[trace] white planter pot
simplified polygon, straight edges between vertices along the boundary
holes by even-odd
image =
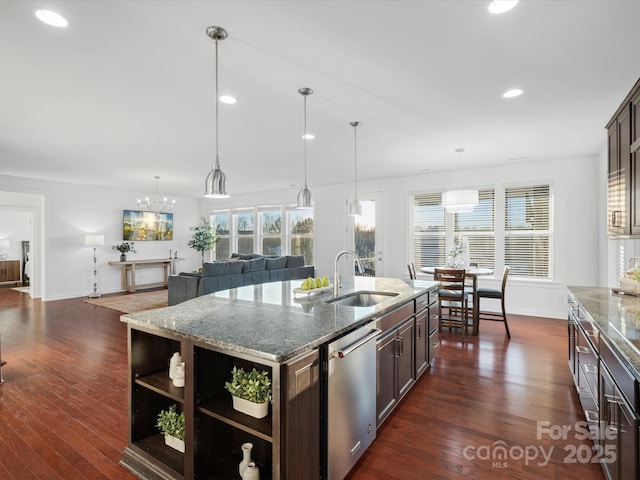
[[[260,403],[255,403],[232,395],[233,403],[233,408],[238,411],[246,414],[251,416],[255,418],[264,418],[268,414],[268,410],[269,406],[268,402]]]
[[[184,441],[170,435],[166,435],[164,436],[165,440],[165,444],[172,448],[176,449],[177,450],[182,453],[186,452],[185,451],[185,445]]]

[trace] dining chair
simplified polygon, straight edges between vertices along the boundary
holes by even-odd
[[[469,313],[468,299],[469,297],[469,290],[465,288],[465,269],[440,269],[436,268],[434,271],[434,280],[440,282],[438,293],[439,293],[439,327],[461,328],[462,341],[464,342],[468,327]]]
[[[507,317],[505,307],[505,292],[508,275],[510,270],[509,266],[505,266],[504,268],[502,280],[501,289],[479,288],[477,290],[476,295],[478,302],[477,309],[478,307],[478,316],[479,320],[485,320],[500,321],[504,322],[507,335],[509,339],[511,338],[507,320]],[[480,308],[480,300],[483,298],[500,299],[501,303],[501,312],[482,311]]]
[[[415,280],[417,279],[415,267],[414,263],[412,263],[407,265],[408,271],[409,271],[409,275],[411,280]]]

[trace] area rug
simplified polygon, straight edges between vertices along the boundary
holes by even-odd
[[[85,302],[95,305],[116,310],[125,313],[130,313],[147,310],[155,309],[167,306],[168,294],[168,290],[156,290],[148,292],[143,292],[128,294],[109,296],[98,298],[90,298],[85,300]]]

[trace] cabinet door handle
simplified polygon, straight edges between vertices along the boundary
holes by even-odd
[[[597,366],[593,365],[584,365],[584,369],[585,373],[592,374],[597,374],[598,371]]]
[[[585,410],[584,412],[586,418],[589,423],[598,423],[599,419],[598,417],[598,413],[589,410]]]
[[[579,345],[575,347],[575,348],[578,353],[584,354],[588,354],[589,352],[588,348],[583,346],[579,346]]]
[[[396,358],[400,358],[401,354],[401,347],[402,341],[401,337],[399,337],[394,339],[395,341],[396,348],[395,355]]]
[[[420,339],[421,337],[421,323],[418,323],[417,326],[417,333],[416,338]]]

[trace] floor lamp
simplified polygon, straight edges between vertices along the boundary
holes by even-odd
[[[85,246],[93,246],[93,275],[94,279],[93,284],[93,292],[87,297],[92,298],[100,298],[101,294],[97,290],[97,265],[96,246],[104,246],[104,235],[88,234],[85,237]]]

